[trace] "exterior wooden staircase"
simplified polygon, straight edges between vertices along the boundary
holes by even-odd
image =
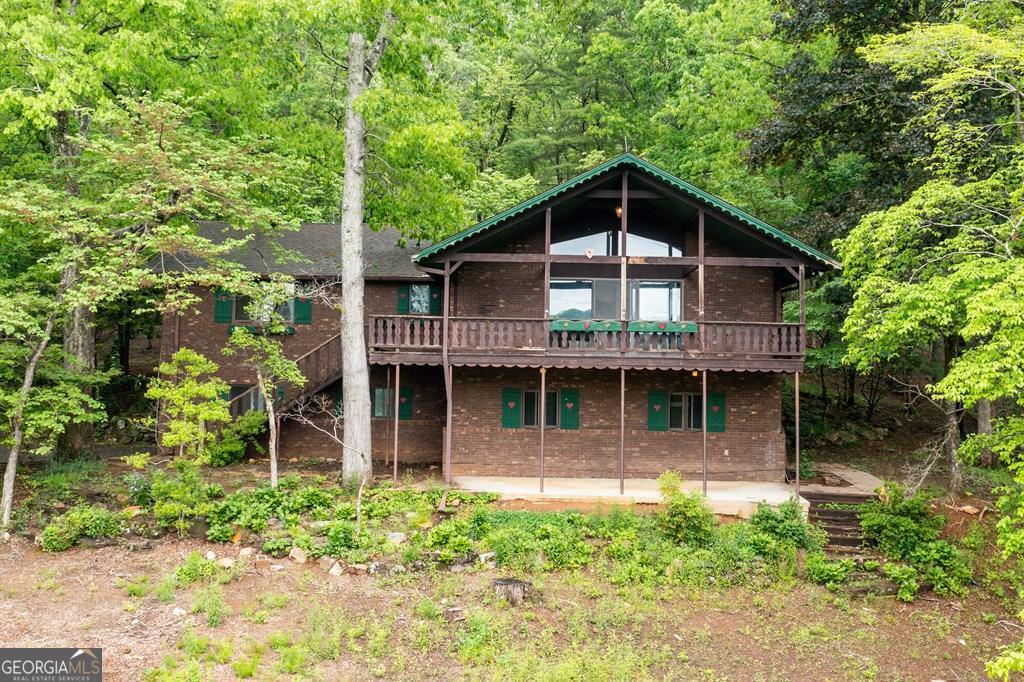
[[[342,357],[341,336],[340,332],[294,360],[307,381],[302,388],[290,385],[279,387],[277,397],[274,402],[275,411],[279,414],[298,403],[308,396],[314,395],[342,377]],[[230,400],[229,409],[233,418],[249,411],[256,402],[258,387],[254,386]]]
[[[860,510],[856,507],[873,498],[874,496],[860,493],[824,492],[805,492],[801,496],[809,502],[808,519],[828,534],[828,544],[826,548],[829,552],[839,554],[851,554],[860,552],[863,544],[863,535],[860,525]]]

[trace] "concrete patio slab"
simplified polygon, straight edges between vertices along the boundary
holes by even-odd
[[[522,500],[540,502],[569,501],[615,504],[660,504],[662,499],[656,479],[625,479],[624,493],[620,493],[620,480],[609,478],[545,478],[543,494],[539,489],[539,479],[535,477],[471,476],[460,476],[453,479],[454,486],[468,491],[497,493],[504,500]],[[792,487],[784,483],[735,481],[709,481],[707,498],[711,509],[718,515],[748,518],[756,511],[758,503],[766,503],[774,507],[791,498],[794,492]],[[701,492],[701,481],[686,481],[683,485],[684,490]],[[801,499],[801,503],[806,512],[807,502]]]
[[[829,486],[818,484],[801,484],[801,493],[816,493],[858,495],[865,495],[870,496],[874,494],[875,490],[883,485],[883,481],[867,472],[837,463],[820,463],[815,465],[818,473],[828,474],[841,479],[850,485],[838,486]]]

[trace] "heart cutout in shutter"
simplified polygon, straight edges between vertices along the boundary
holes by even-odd
[[[655,412],[660,412],[661,406],[660,404],[656,404],[652,406]]]
[[[567,409],[572,410],[574,406],[574,403],[572,402],[566,402],[565,405]]]
[[[405,396],[401,396],[398,401],[402,404],[406,403],[407,402],[407,398]]]
[[[514,409],[516,405],[516,402],[512,401],[511,401],[507,403],[509,409]]]
[[[718,412],[720,409],[721,408],[717,405],[713,405],[711,408],[712,412]]]

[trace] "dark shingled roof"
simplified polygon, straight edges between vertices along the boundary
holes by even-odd
[[[277,249],[264,234],[257,234],[241,249],[227,257],[254,272],[265,273],[275,272],[286,274],[299,278],[338,277],[341,271],[340,225],[332,223],[305,223],[297,230],[282,232],[276,240]],[[424,279],[430,276],[414,267],[411,256],[429,244],[423,242],[410,242],[400,247],[401,235],[396,229],[388,228],[376,231],[364,227],[364,257],[366,278],[396,279]],[[199,234],[214,241],[241,236],[238,231],[227,229],[224,223],[205,222],[199,224]],[[285,250],[291,258],[281,259],[275,255]]]

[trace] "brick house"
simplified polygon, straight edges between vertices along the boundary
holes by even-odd
[[[783,375],[799,376],[804,367],[803,289],[806,277],[837,267],[831,258],[727,203],[627,153],[433,245],[401,245],[395,231],[366,232],[366,321],[375,459],[440,464],[447,482],[470,476],[535,477],[543,490],[544,478],[650,479],[671,468],[697,480],[784,481],[787,455],[781,415]],[[297,297],[286,312],[293,331],[282,342],[310,380],[303,391],[286,388],[279,402],[286,409],[320,393],[341,404],[339,314],[322,302]],[[253,246],[238,258],[249,267],[293,274],[301,293],[303,280],[329,281],[340,273],[337,226],[317,224],[284,236],[282,247],[305,255],[305,262],[277,264],[269,249]],[[168,317],[164,322],[162,355],[187,345],[215,358],[244,307],[228,292],[206,292],[200,315]],[[283,456],[340,456],[339,447],[314,428],[285,420],[282,426]],[[254,408],[252,378],[223,359],[222,376],[232,384],[235,411]],[[799,321],[784,323],[781,304],[788,291],[800,302]]]

